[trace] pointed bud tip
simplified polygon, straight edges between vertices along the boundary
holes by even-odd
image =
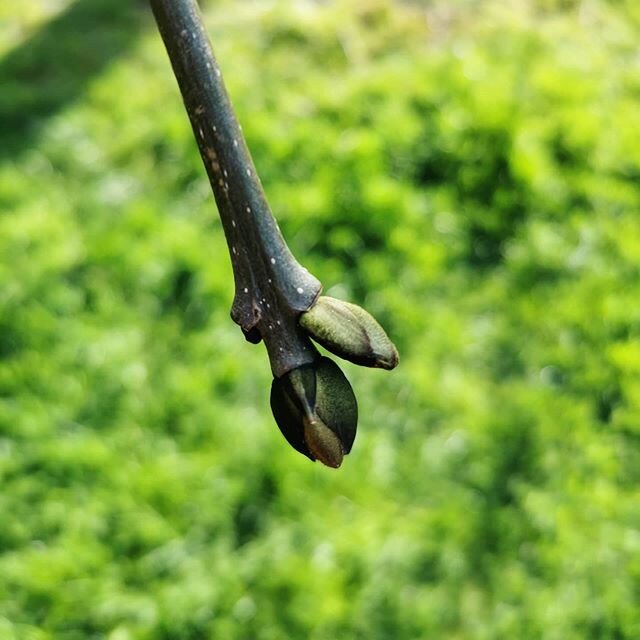
[[[344,458],[344,453],[342,445],[339,439],[334,432],[329,429],[325,424],[318,420],[310,420],[304,419],[304,438],[309,450],[314,457],[326,466],[333,468],[339,468]]]
[[[399,354],[394,344],[390,343],[390,347],[384,354],[378,353],[375,354],[376,362],[375,366],[387,370],[391,370],[395,368],[399,363]]]

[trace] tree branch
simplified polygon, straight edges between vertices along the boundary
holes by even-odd
[[[306,334],[298,325],[299,315],[311,307],[321,291],[321,283],[298,263],[289,249],[270,210],[261,184],[226,90],[195,0],[151,0],[151,6],[170,59],[219,210],[230,254],[235,280],[235,294],[231,315],[250,341],[257,342],[262,338],[267,348],[273,373],[278,377],[290,370],[313,361],[316,353]]]

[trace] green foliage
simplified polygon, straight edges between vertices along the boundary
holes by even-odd
[[[379,318],[400,349],[401,365],[391,374],[345,367],[359,399],[361,418],[353,452],[338,473],[313,465],[285,444],[269,411],[270,372],[263,349],[246,343],[227,315],[234,291],[222,231],[165,53],[144,2],[36,0],[0,8],[0,558],[0,637],[10,640],[278,638],[634,639],[640,637],[640,262],[639,7],[637,1],[401,2],[386,0],[338,0],[328,3],[207,3],[206,23],[273,209],[294,252],[325,284],[327,292],[361,304]]]

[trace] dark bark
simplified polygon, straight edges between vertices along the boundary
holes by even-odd
[[[287,246],[272,214],[226,90],[195,0],[149,0],[172,65],[217,204],[229,249],[235,280],[235,293],[231,315],[250,341],[264,340],[274,376],[280,376],[293,369],[312,362],[318,355],[305,332],[297,325],[300,314],[311,307],[321,291],[321,283],[298,263]]]

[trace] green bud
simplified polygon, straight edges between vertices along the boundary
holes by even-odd
[[[330,358],[320,357],[314,362],[297,368],[280,377],[273,380],[271,391],[271,407],[277,423],[284,436],[292,447],[312,460],[318,460],[328,466],[336,468],[340,466],[344,456],[350,452],[356,435],[357,419],[357,402],[350,384],[338,366]]]
[[[317,342],[333,353],[356,364],[387,369],[392,369],[398,364],[399,358],[397,350],[382,327],[368,312],[356,305],[326,296],[321,296],[311,308],[301,315],[300,324]]]

